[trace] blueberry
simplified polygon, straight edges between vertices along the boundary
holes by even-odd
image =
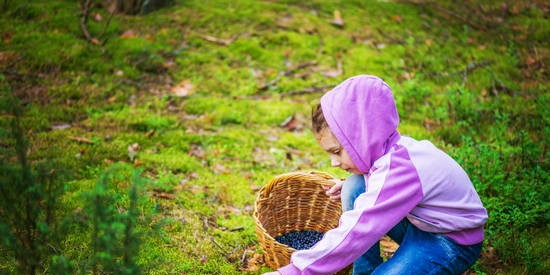
[[[308,249],[315,245],[318,241],[322,239],[323,233],[318,231],[310,230],[293,230],[283,234],[275,237],[275,240],[280,243],[287,245],[297,250]]]

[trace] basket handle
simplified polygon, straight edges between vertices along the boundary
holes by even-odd
[[[278,184],[292,177],[297,178],[301,180],[306,180],[310,182],[316,183],[323,186],[331,187],[335,184],[332,180],[336,179],[331,175],[325,172],[317,171],[306,171],[304,172],[293,172],[279,175],[275,177],[266,185],[262,189],[262,196],[267,197],[274,187]]]

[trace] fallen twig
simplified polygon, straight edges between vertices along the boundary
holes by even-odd
[[[464,84],[467,80],[468,74],[473,71],[479,68],[484,67],[493,63],[494,62],[490,61],[484,60],[486,61],[476,62],[470,62],[467,67],[463,70],[462,70],[461,74],[463,78],[463,79]]]
[[[232,38],[228,39],[219,38],[207,35],[197,34],[198,36],[207,41],[226,46],[229,45],[237,39],[238,35],[234,35]]]
[[[449,72],[428,72],[423,74],[427,77],[430,77],[441,78],[448,77],[461,76],[464,80],[465,81],[468,74],[469,74],[473,71],[479,68],[485,67],[489,65],[493,64],[493,61],[487,60],[483,60],[485,61],[475,62],[471,62],[463,69],[459,71]]]
[[[291,67],[284,71],[279,72],[276,77],[272,80],[268,82],[258,86],[258,90],[260,91],[265,90],[270,87],[275,85],[283,76],[288,76],[294,73],[295,71],[303,69],[307,67],[318,65],[316,61],[309,61],[311,62],[307,62],[301,63],[293,67]]]
[[[238,226],[234,227],[228,230],[231,232],[237,231],[241,231],[244,230],[244,226]]]
[[[39,74],[21,73],[17,71],[13,70],[2,70],[1,69],[0,74],[3,74],[13,76],[19,78],[34,78],[32,79],[41,78],[43,79],[47,77],[46,76]]]
[[[158,198],[171,200],[175,198],[176,197],[172,194],[164,192],[155,192],[154,191],[153,196]]]
[[[518,92],[504,84],[504,82],[495,75],[493,71],[488,68],[485,68],[491,75],[494,81],[497,83],[498,87],[502,88],[505,91],[512,94],[516,94]],[[496,96],[496,89],[493,89],[493,92]]]
[[[74,140],[82,143],[86,143],[93,144],[93,141],[89,139],[82,137],[77,137],[69,136],[68,138],[72,140]]]
[[[246,253],[248,252],[248,249],[244,249],[243,253],[241,257],[241,265],[243,265],[243,267],[246,262],[246,255],[247,257]]]
[[[215,245],[215,246],[219,248],[222,253],[223,253],[226,258],[230,257],[229,256],[229,254],[226,249],[219,244],[213,237],[210,237],[210,239]]]
[[[317,86],[310,87],[299,90],[288,92],[281,95],[282,97],[296,95],[304,94],[309,93],[324,92],[328,89],[330,89],[336,86],[337,85],[332,84],[331,85]]]
[[[428,5],[434,8],[438,11],[446,14],[459,20],[468,25],[480,30],[486,31],[490,30],[484,26],[478,24],[468,19],[468,17],[462,16],[462,15],[445,8],[441,6],[437,3],[432,1],[412,0],[397,0],[397,2],[406,3],[406,4],[423,5]]]
[[[376,28],[377,32],[383,37],[390,40],[391,41],[397,44],[401,44],[401,45],[406,43],[406,41],[405,40],[393,37],[387,33],[383,31],[379,28]]]
[[[339,76],[343,73],[343,68],[342,59],[338,54],[337,59],[336,70],[332,70],[323,72],[322,73],[324,76],[333,78]]]
[[[105,25],[100,35],[99,34],[99,39],[101,39],[104,35],[106,32],[107,28],[108,28],[113,17],[115,12],[115,10],[112,10],[110,13],[109,17],[106,24]],[[105,44],[106,40],[102,43]]]

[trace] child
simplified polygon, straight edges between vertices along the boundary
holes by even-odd
[[[313,111],[312,123],[315,136],[322,148],[331,155],[331,166],[337,166],[353,174],[344,181],[338,181],[326,193],[334,199],[341,198],[344,211],[338,227],[325,233],[323,239],[310,249],[297,251],[291,257],[291,263],[269,274],[332,274],[353,263],[353,274],[459,274],[467,270],[479,257],[484,236],[483,227],[487,218],[487,213],[467,174],[453,159],[428,141],[419,141],[401,135],[397,130],[399,119],[391,89],[385,82],[374,76],[360,75],[348,79],[323,96],[319,104]],[[401,245],[392,258],[384,262],[380,256],[379,241],[385,234]]]

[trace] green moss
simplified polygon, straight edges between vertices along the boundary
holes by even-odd
[[[189,173],[197,171],[202,169],[202,165],[197,160],[190,156],[184,153],[176,152],[169,152],[172,150],[167,150],[161,155],[148,153],[146,152],[138,154],[137,159],[138,159],[145,163],[146,166],[159,167],[156,169],[163,169],[163,168],[171,170],[174,173]]]
[[[549,25],[540,6],[475,0],[458,6],[452,1],[438,1],[439,6],[406,4],[389,1],[294,1],[266,2],[240,0],[236,1],[175,1],[172,7],[139,16],[114,15],[98,46],[85,40],[79,22],[80,7],[68,1],[32,2],[11,1],[1,4],[6,16],[0,18],[0,80],[21,99],[26,110],[22,122],[29,137],[29,159],[37,164],[55,161],[68,171],[66,210],[83,222],[72,227],[62,248],[77,273],[85,273],[91,247],[83,240],[90,240],[90,231],[78,208],[110,163],[127,163],[143,169],[146,178],[138,228],[144,238],[138,260],[144,274],[241,274],[242,256],[256,244],[251,208],[258,189],[277,174],[298,170],[322,170],[343,178],[348,174],[331,166],[329,156],[320,148],[308,128],[311,109],[323,92],[284,96],[289,92],[335,84],[355,74],[373,74],[383,77],[393,89],[401,119],[400,132],[417,139],[429,139],[456,157],[467,169],[491,213],[487,234],[487,241],[512,269],[534,273],[546,266],[536,240],[545,243],[544,232],[528,231],[548,222],[547,204],[537,203],[548,194],[536,184],[548,181],[545,145],[548,141],[548,80],[544,65]],[[87,28],[94,37],[102,33],[109,15],[106,6],[94,6],[90,14],[100,13],[102,20],[88,19]],[[113,182],[118,206],[127,205],[127,179]],[[444,8],[461,15],[471,4],[485,17],[462,20],[443,12]],[[170,89],[185,79],[195,86],[188,97],[175,97]],[[537,235],[533,242],[509,230],[510,219],[528,235]],[[300,127],[292,132],[280,126],[282,122],[293,115]],[[341,28],[330,23],[337,9],[346,23]],[[0,273],[8,269],[14,259],[0,258]],[[342,73],[334,78],[323,73],[335,70],[341,61]],[[476,272],[495,273],[481,261]],[[10,148],[14,143],[1,136],[0,147]],[[8,125],[10,114],[2,111],[2,126]],[[226,44],[208,41],[207,37],[231,40]],[[68,129],[52,130],[52,126],[70,124]],[[289,71],[296,66],[309,62],[317,64]],[[74,137],[90,139],[91,143],[76,141]],[[267,90],[258,88],[273,80]],[[164,199],[159,192],[171,194]]]

